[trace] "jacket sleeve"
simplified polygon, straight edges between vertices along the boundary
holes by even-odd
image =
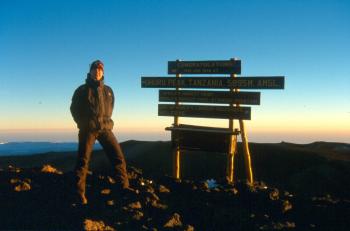
[[[73,95],[71,104],[70,109],[71,113],[73,118],[76,123],[78,124],[82,117],[81,112],[82,114],[81,109],[82,91],[81,87],[77,88],[79,89],[76,89]]]
[[[115,100],[115,97],[112,89],[110,87],[110,90],[112,98],[111,106],[112,112],[113,112]]]

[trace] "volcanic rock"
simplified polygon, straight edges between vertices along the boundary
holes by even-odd
[[[182,224],[180,215],[178,213],[174,213],[174,214],[170,216],[170,217],[166,222],[163,227],[166,228],[171,228],[179,226],[181,227],[184,224]]]
[[[63,174],[63,173],[50,165],[45,165],[41,168],[41,172],[46,173],[59,174],[59,175]]]

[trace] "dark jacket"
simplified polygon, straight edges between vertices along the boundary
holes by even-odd
[[[114,95],[112,89],[108,86],[103,84],[103,80],[99,81],[94,80],[88,77],[85,84],[80,86],[76,89],[72,98],[72,102],[70,108],[71,113],[75,122],[80,130],[93,131],[97,131],[106,129],[111,130],[114,124],[111,118],[113,110],[114,104]]]

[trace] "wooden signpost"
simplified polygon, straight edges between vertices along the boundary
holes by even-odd
[[[172,127],[168,127],[165,129],[171,131],[171,137],[174,149],[173,152],[173,176],[178,179],[180,178],[180,158],[181,150],[195,150],[215,152],[223,152],[227,153],[227,164],[226,169],[228,182],[233,182],[235,177],[234,174],[234,156],[236,152],[237,144],[237,137],[240,133],[242,139],[246,173],[248,181],[252,185],[254,181],[248,141],[243,120],[251,120],[251,107],[241,107],[240,104],[251,105],[260,105],[260,92],[240,92],[240,89],[284,89],[284,76],[268,76],[236,77],[236,74],[241,74],[241,60],[233,59],[229,60],[199,61],[168,61],[168,74],[176,74],[176,77],[141,77],[141,86],[144,88],[175,88],[175,90],[159,90],[159,101],[164,103],[158,105],[158,116],[174,116],[174,122]],[[189,117],[206,118],[229,119],[229,128],[223,128],[179,124],[179,117]],[[181,77],[181,74],[230,74],[230,77]],[[198,90],[180,90],[181,88],[202,89],[227,89],[218,91]],[[234,128],[234,120],[239,120],[239,126],[240,130]],[[209,105],[211,104],[226,104],[224,105]],[[197,104],[187,104],[190,103],[201,103],[201,105]]]

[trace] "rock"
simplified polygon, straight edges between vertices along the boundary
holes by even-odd
[[[151,206],[152,204],[152,207],[159,209],[163,209],[164,210],[168,208],[168,206],[160,203],[157,201],[152,201]]]
[[[286,221],[285,223],[281,222],[272,222],[272,223],[268,225],[264,225],[259,227],[260,230],[279,230],[292,229],[296,228],[296,226],[294,222],[292,222]]]
[[[31,181],[32,180],[27,178],[23,180],[16,178],[14,178],[10,180],[10,183],[14,185],[15,185],[14,190],[14,191],[18,192],[23,191],[27,191],[31,190],[31,184],[30,186]]]
[[[163,185],[159,185],[159,189],[158,187],[159,193],[170,193],[170,189],[169,189]]]
[[[142,174],[142,171],[140,172],[133,170],[132,171],[128,171],[127,176],[128,174],[128,179],[130,180],[137,179],[139,176],[140,175]]]
[[[149,198],[150,198],[151,201],[155,200],[158,201],[161,199],[154,193],[147,192],[147,193],[144,194]]]
[[[272,200],[278,200],[279,198],[279,190],[277,189],[272,189],[274,190],[269,193],[269,198]]]
[[[153,193],[155,192],[154,188],[149,186],[146,188],[146,192]]]
[[[184,224],[182,224],[180,215],[176,213],[174,213],[163,226],[165,228],[169,228],[180,227]]]
[[[8,168],[9,171],[12,172],[18,173],[22,171],[21,170],[20,168],[17,168],[11,165],[9,165]]]
[[[111,190],[109,189],[103,189],[102,191],[101,189],[101,194],[105,195],[109,195],[111,192]]]
[[[282,212],[284,213],[292,209],[293,206],[292,205],[288,200],[284,200],[286,201],[283,201],[282,208]]]
[[[141,211],[137,210],[135,211],[134,211],[132,215],[132,219],[135,220],[139,221],[140,220],[144,217],[144,215]]]
[[[109,206],[113,206],[115,204],[114,200],[109,200],[105,203]]]
[[[204,181],[206,182],[201,182],[199,186],[200,188],[200,189],[204,190],[208,190],[209,188],[208,182]]]
[[[13,184],[19,183],[22,181],[20,179],[14,178],[10,180],[10,183]]]
[[[134,202],[133,202],[129,204],[128,203],[128,207],[131,209],[141,209],[142,207],[141,203],[138,201]]]
[[[189,225],[187,225],[184,230],[185,231],[194,231],[195,230],[193,226]]]
[[[63,173],[50,165],[44,165],[41,169],[40,171],[44,173],[59,174],[59,175],[63,174]]]
[[[236,195],[240,192],[235,188],[228,188],[230,189],[226,189],[223,191],[231,194]]]
[[[23,191],[27,191],[31,190],[31,185],[29,183],[22,181],[21,183],[16,186],[15,186],[14,190],[18,192]]]
[[[107,178],[109,183],[111,184],[115,184],[116,182],[112,177],[108,176]]]
[[[109,226],[105,225],[103,221],[94,221],[89,219],[85,219],[84,224],[84,230],[89,231],[115,231],[115,229]]]

